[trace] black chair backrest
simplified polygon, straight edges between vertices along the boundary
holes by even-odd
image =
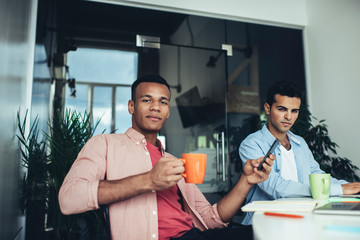
[[[104,220],[105,232],[106,240],[111,240],[110,222],[109,214],[109,210],[108,205],[101,205],[100,207],[102,214],[103,212]]]

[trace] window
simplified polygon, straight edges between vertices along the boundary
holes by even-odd
[[[67,53],[67,64],[69,67],[69,77],[76,78],[76,97],[70,97],[70,88],[66,87],[65,107],[81,113],[85,112],[92,113],[93,123],[100,119],[100,122],[96,130],[95,135],[103,132],[107,133],[114,132],[120,133],[125,132],[127,128],[131,126],[131,117],[127,110],[128,101],[131,96],[131,84],[137,79],[138,54],[135,52],[105,49],[89,48],[78,48],[76,51]]]

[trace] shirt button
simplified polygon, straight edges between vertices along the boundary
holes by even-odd
[[[147,141],[144,139],[143,138],[142,143],[145,143]]]
[[[144,153],[147,155],[149,155],[149,152]]]
[[[156,234],[154,234],[156,233],[152,234],[152,238],[155,239],[156,238]]]
[[[153,193],[155,193],[155,190],[152,190]]]
[[[154,216],[155,214],[156,216],[156,211],[155,210],[152,212]]]
[[[141,143],[138,141],[135,143],[138,145]]]

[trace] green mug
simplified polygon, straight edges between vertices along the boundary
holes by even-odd
[[[320,200],[324,199],[328,199],[330,194],[330,178],[331,180],[330,174],[310,174],[309,177],[311,192],[313,199]]]

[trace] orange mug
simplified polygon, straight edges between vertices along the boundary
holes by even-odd
[[[204,180],[206,171],[206,159],[207,155],[206,154],[196,153],[184,153],[180,159],[181,160],[183,161],[185,169],[185,172],[183,173],[182,174],[185,179],[186,183],[202,184]]]

